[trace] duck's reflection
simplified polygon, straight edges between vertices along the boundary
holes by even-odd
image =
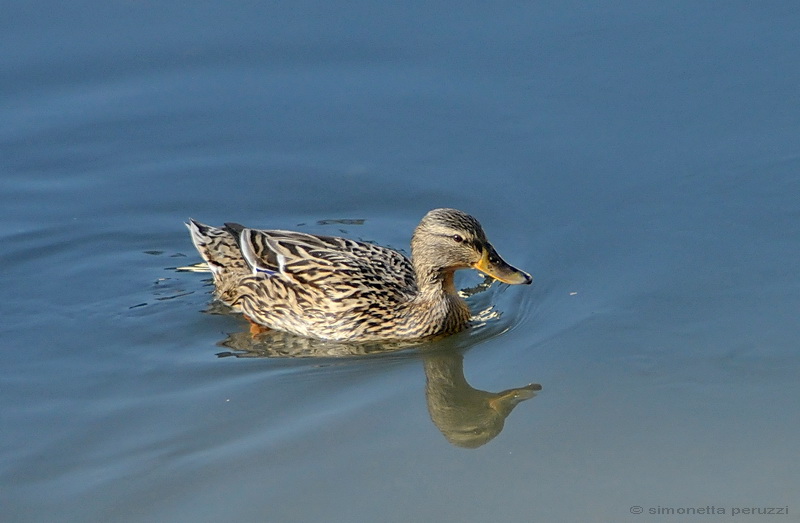
[[[447,350],[423,355],[426,380],[426,395],[428,410],[432,420],[448,441],[454,445],[467,448],[476,448],[483,445],[498,435],[503,429],[505,420],[517,404],[535,396],[535,391],[541,390],[541,384],[532,384],[519,388],[514,388],[494,393],[473,388],[465,379],[463,367],[463,356],[457,352]]]
[[[362,356],[372,354],[394,352],[414,346],[420,346],[420,354],[424,364],[426,379],[426,397],[429,414],[434,423],[451,444],[465,448],[476,448],[490,441],[502,431],[505,420],[517,404],[535,396],[535,391],[541,390],[541,384],[532,384],[495,393],[475,389],[465,379],[463,365],[464,358],[457,348],[437,348],[433,350],[417,342],[409,342],[362,344],[344,344],[307,339],[274,331],[254,337],[246,332],[235,333],[219,344],[231,350],[217,354],[221,357],[289,358]]]

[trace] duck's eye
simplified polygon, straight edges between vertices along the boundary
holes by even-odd
[[[452,236],[452,238],[455,242],[460,243],[464,241],[464,238],[461,236],[457,234],[456,234]]]

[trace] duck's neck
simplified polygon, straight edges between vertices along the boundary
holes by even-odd
[[[418,293],[413,301],[413,309],[433,325],[437,326],[436,330],[429,333],[429,335],[458,332],[467,326],[471,316],[467,303],[458,295],[454,282],[454,271],[444,271],[415,266],[417,281]]]
[[[415,263],[414,266],[419,294],[429,296],[440,296],[444,295],[452,297],[458,297],[454,282],[454,270],[444,271],[440,269],[424,265],[420,265]]]

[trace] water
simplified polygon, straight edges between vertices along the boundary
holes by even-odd
[[[653,510],[716,506],[729,518],[736,507],[789,507],[779,521],[798,521],[798,339],[800,224],[799,10],[793,2],[547,3],[488,6],[445,3],[396,7],[369,3],[238,6],[218,2],[188,7],[89,1],[6,5],[2,19],[0,162],[3,364],[0,371],[0,510],[5,521],[645,521]],[[501,255],[535,277],[533,287],[494,286],[469,298],[474,311],[485,312],[482,326],[423,348],[348,357],[282,358],[240,349],[247,323],[212,304],[207,275],[175,270],[198,261],[182,223],[186,218],[339,234],[404,249],[420,216],[437,206],[454,206],[478,216]],[[514,412],[490,407],[498,392],[521,388]],[[482,279],[463,273],[459,286],[475,287]]]

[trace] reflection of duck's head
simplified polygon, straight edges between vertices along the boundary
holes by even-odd
[[[535,391],[542,390],[539,384],[532,384],[519,388],[510,389],[497,393],[486,392],[471,387],[464,377],[463,366],[463,355],[447,351],[425,355],[426,389],[426,396],[431,419],[451,444],[466,448],[476,448],[485,444],[499,434],[503,429],[505,419],[519,402],[535,397]]]

